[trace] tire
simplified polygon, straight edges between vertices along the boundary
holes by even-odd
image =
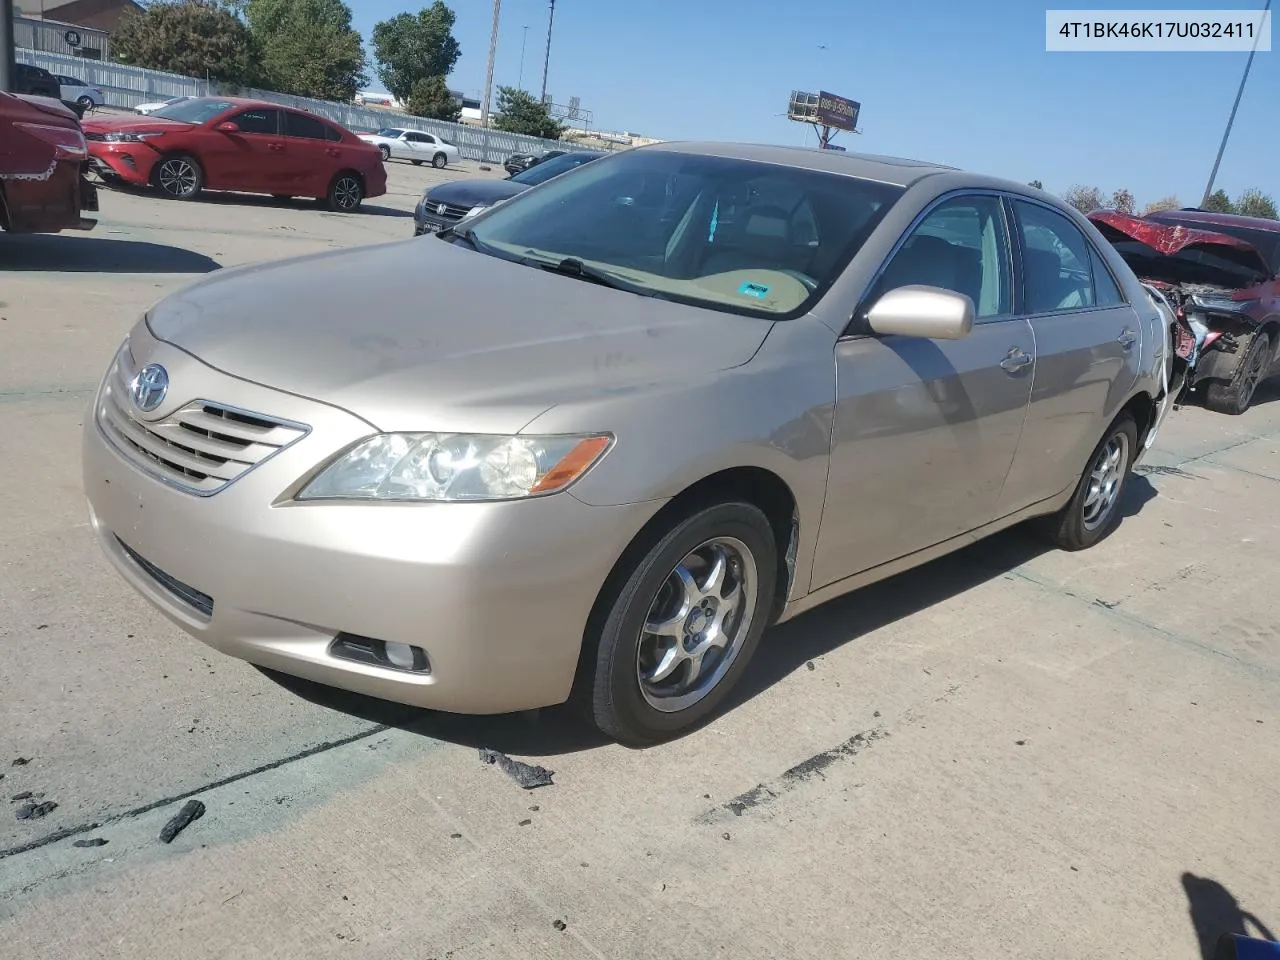
[[[627,567],[616,570],[594,611],[586,642],[596,642],[583,652],[580,702],[601,732],[630,746],[651,745],[687,731],[712,714],[744,672],[765,629],[775,594],[778,558],[775,539],[769,521],[756,506],[743,502],[726,502],[692,511]],[[722,558],[719,590],[708,583],[717,555]],[[689,684],[695,661],[689,655],[701,650],[699,679]],[[645,624],[659,624],[670,635],[645,631]],[[734,625],[727,632],[717,629],[724,622]]]
[[[151,176],[152,185],[166,198],[181,200],[191,200],[199,195],[203,186],[203,172],[198,160],[189,154],[173,154],[161,158],[154,166]]]
[[[1057,513],[1041,520],[1041,530],[1054,545],[1064,550],[1075,551],[1089,548],[1102,540],[1113,530],[1119,519],[1121,504],[1137,451],[1137,427],[1133,416],[1124,412],[1111,425],[1091,454],[1087,465],[1067,506]]]
[[[384,163],[390,160],[391,153],[390,149],[387,145],[383,144],[378,146]]]
[[[363,183],[358,175],[350,171],[343,171],[336,175],[330,186],[326,201],[329,209],[336,212],[353,213],[358,211],[362,202],[364,194]]]
[[[442,152],[437,152],[432,159],[432,166],[437,169],[442,169],[446,167],[447,163],[447,156]]]
[[[83,110],[88,110],[96,105],[94,101],[89,95],[83,95],[78,98],[76,102],[80,105]]]
[[[1212,381],[1207,385],[1205,395],[1205,407],[1216,412],[1231,415],[1241,415],[1248,409],[1258,386],[1265,379],[1270,364],[1271,344],[1269,334],[1260,331],[1252,336],[1248,351],[1238,364],[1231,381]]]

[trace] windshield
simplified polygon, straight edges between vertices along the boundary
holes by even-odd
[[[903,191],[901,187],[793,167],[646,148],[613,155],[505,202],[481,217],[469,231],[479,250],[536,266],[557,266],[573,260],[633,291],[716,309],[752,315],[799,315],[827,290]]]
[[[511,177],[511,181],[531,186],[542,183],[598,157],[594,154],[564,154],[541,163]]]
[[[154,111],[151,117],[195,124],[202,124],[232,108],[234,104],[230,101],[222,100],[197,98],[169,104]]]
[[[392,139],[397,139],[403,134],[403,130],[392,128],[382,128],[374,135]]]

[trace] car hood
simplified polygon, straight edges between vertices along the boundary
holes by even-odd
[[[188,129],[194,125],[185,122],[147,116],[133,115],[122,115],[82,120],[82,127],[87,132],[101,133],[118,132],[148,133],[153,132],[172,132],[177,130]]]
[[[1272,272],[1261,252],[1246,240],[1213,231],[1157,222],[1114,211],[1096,211],[1087,215],[1104,237],[1114,244],[1133,239],[1152,251],[1120,251],[1135,273],[1144,278],[1155,270],[1161,274],[1160,279],[1176,282],[1216,282],[1228,287],[1241,287],[1263,282],[1271,278]],[[1238,269],[1215,269],[1195,256],[1196,251],[1202,251]]]
[[[513,182],[509,180],[477,178],[468,180],[454,181],[438,185],[427,190],[425,197],[427,203],[445,203],[461,207],[488,206],[509,198],[529,189],[529,185]]]
[[[556,404],[671,382],[686,382],[746,363],[759,348],[774,322],[643,297],[496,258],[432,237],[222,271],[160,302],[147,317],[151,333],[231,375],[344,408],[384,431],[514,432]]]
[[[20,101],[36,111],[47,116],[39,119],[43,122],[48,123],[52,117],[60,121],[55,125],[75,128],[78,124],[78,119],[75,113],[61,101],[49,97],[21,94],[6,94]]]

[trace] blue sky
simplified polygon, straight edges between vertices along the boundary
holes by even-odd
[[[1263,0],[1162,0],[1161,4],[1010,0],[896,0],[886,3],[821,0],[557,0],[548,89],[559,103],[576,94],[601,129],[626,130],[667,139],[698,138],[796,144],[814,140],[808,128],[783,117],[791,89],[825,89],[862,102],[861,135],[843,134],[835,140],[852,150],[918,157],[1025,181],[1039,178],[1054,193],[1077,183],[1132,190],[1140,204],[1174,193],[1187,205],[1198,203],[1246,60],[1244,53],[1049,53],[1044,50],[1045,9],[1235,9],[1260,7]],[[1280,52],[1258,52],[1216,183],[1234,196],[1250,185],[1280,196]],[[517,84],[524,24],[529,26],[523,73],[524,88],[540,92],[548,7],[546,0],[503,0],[494,84]],[[463,50],[449,85],[477,96],[483,88],[492,16],[492,0],[446,0],[457,14],[455,34]],[[403,0],[352,0],[356,27],[368,38],[374,23],[407,8]]]

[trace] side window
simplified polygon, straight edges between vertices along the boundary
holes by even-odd
[[[325,139],[331,142],[342,142],[343,138],[342,134],[336,129],[325,124]]]
[[[1012,310],[1008,236],[1001,200],[992,196],[964,196],[945,201],[937,206],[922,220],[889,262],[876,285],[873,299],[900,286],[919,284],[939,287],[967,295],[974,302],[976,319],[1008,315]]]
[[[301,138],[319,140],[326,139],[328,126],[318,119],[309,115],[290,111],[285,111],[284,116],[285,126],[284,131],[287,136]]]
[[[1026,301],[1025,308],[1027,313],[1041,313],[1092,307],[1096,304],[1093,270],[1088,244],[1080,230],[1065,217],[1045,207],[1016,200],[1014,206],[1024,241],[1024,284]]]
[[[1102,257],[1091,244],[1089,250],[1091,259],[1097,306],[1102,307],[1110,307],[1123,305],[1127,302],[1122,294],[1109,269]]]
[[[277,135],[279,126],[279,111],[274,109],[250,109],[242,112],[230,118],[231,122],[236,123],[242,133]]]

